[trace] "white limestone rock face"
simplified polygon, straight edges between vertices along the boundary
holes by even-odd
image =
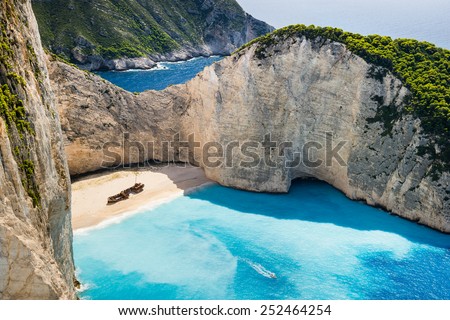
[[[405,105],[405,98],[410,94],[400,81],[388,73],[380,79],[373,76],[373,67],[347,49],[343,44],[294,38],[269,48],[265,58],[260,59],[255,56],[255,46],[248,49],[208,68],[184,87],[187,107],[181,131],[187,134],[193,132],[202,144],[213,140],[225,145],[232,141],[263,141],[263,136],[270,133],[274,142],[292,142],[293,147],[282,150],[282,156],[275,157],[276,166],[267,166],[264,162],[249,168],[238,166],[212,168],[205,167],[207,177],[227,186],[262,192],[287,192],[293,179],[311,177],[325,181],[339,189],[352,199],[363,200],[374,206],[379,206],[401,216],[446,232],[450,232],[449,174],[445,173],[435,182],[426,174],[430,169],[431,161],[417,155],[417,147],[428,143],[422,132],[420,121],[407,115],[399,116],[390,130],[383,122],[382,111],[388,109],[399,113]],[[293,168],[286,168],[286,158],[291,158],[293,153],[303,154],[304,146],[313,141],[312,160],[321,160],[320,166],[301,164]],[[327,165],[327,133],[333,136],[331,151],[340,143],[345,143],[339,153],[343,161],[341,165],[334,157]],[[247,159],[238,154],[232,157],[238,162]],[[196,157],[199,161],[202,156],[200,149]]]
[[[0,61],[0,78],[2,84],[15,85],[5,73],[12,71],[25,80],[26,86],[16,88],[20,99],[23,100],[27,120],[35,134],[26,133],[22,139],[12,123],[8,126],[4,118],[0,116],[0,295],[0,299],[76,299],[74,284],[74,266],[72,254],[72,235],[70,205],[70,179],[62,142],[62,135],[59,122],[59,117],[54,104],[54,97],[50,87],[47,69],[36,23],[29,1],[9,0],[1,3],[1,21],[13,53],[8,67]],[[30,178],[31,183],[35,185],[40,199],[34,205],[24,185],[24,172],[20,168],[25,158],[33,163],[34,169]]]
[[[56,94],[56,104],[61,117],[61,126],[64,133],[67,156],[71,175],[77,175],[98,170],[105,166],[116,166],[122,163],[134,163],[143,162],[153,157],[148,152],[148,142],[156,141],[155,145],[161,145],[163,141],[172,141],[173,135],[179,132],[178,116],[172,112],[174,101],[178,101],[176,96],[163,92],[150,91],[137,95],[131,93],[117,87],[93,74],[82,71],[57,61],[49,61],[49,70],[52,81],[52,87]],[[140,141],[145,147],[145,152],[138,153],[136,148],[130,146],[130,153],[126,153],[124,158],[117,159],[113,157],[105,156],[103,151],[105,144],[109,151],[123,155],[124,133],[129,133],[131,142]],[[154,152],[158,159],[168,159],[159,148]]]
[[[429,143],[422,133],[420,120],[401,113],[409,92],[398,79],[388,72],[382,72],[348,50],[344,45],[322,40],[313,41],[303,38],[291,38],[267,49],[265,57],[258,57],[254,45],[207,68],[187,84],[171,87],[161,92],[149,91],[135,96],[100,79],[56,62],[51,63],[51,76],[62,118],[71,174],[79,174],[99,169],[104,159],[103,144],[108,141],[118,141],[115,151],[122,153],[125,144],[120,141],[123,132],[128,132],[131,141],[140,141],[145,147],[148,141],[156,141],[155,153],[126,148],[125,156],[113,163],[143,162],[149,159],[168,160],[178,159],[178,155],[161,149],[162,140],[172,142],[174,133],[179,133],[185,142],[192,133],[202,146],[209,142],[217,142],[225,148],[232,142],[262,142],[267,134],[277,143],[292,142],[292,146],[271,152],[273,166],[263,161],[251,166],[241,164],[250,158],[234,148],[232,155],[232,165],[206,166],[203,161],[204,151],[201,147],[190,154],[179,154],[181,160],[195,162],[204,168],[208,178],[230,187],[261,192],[288,192],[292,180],[299,178],[315,178],[325,181],[339,189],[352,199],[363,200],[372,205],[382,207],[396,214],[445,232],[450,232],[449,173],[444,173],[437,182],[428,177],[431,161],[417,155],[417,147]],[[321,160],[321,166],[304,163],[288,168],[285,162],[295,159],[295,154],[303,155],[304,147],[311,146],[310,160]],[[339,151],[340,161],[335,157],[327,158],[327,139],[332,135],[331,150],[343,143]],[[397,115],[392,124],[386,123],[386,112]],[[264,158],[266,151],[259,149],[260,159]]]

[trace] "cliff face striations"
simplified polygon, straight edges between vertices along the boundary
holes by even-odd
[[[425,156],[419,156],[417,150],[429,142],[421,127],[421,121],[402,111],[411,93],[402,83],[390,73],[372,65],[352,53],[342,44],[321,39],[309,40],[304,37],[294,37],[266,49],[265,57],[258,57],[258,47],[254,45],[206,69],[187,84],[171,87],[161,92],[149,91],[136,96],[120,89],[92,75],[88,75],[57,62],[52,63],[51,71],[61,110],[71,173],[77,174],[99,169],[105,159],[114,162],[103,153],[103,143],[113,141],[118,143],[107,150],[122,153],[125,146],[125,157],[116,157],[114,164],[144,161],[148,159],[178,159],[195,162],[204,167],[207,177],[227,186],[260,192],[288,192],[292,179],[312,177],[328,182],[353,199],[363,200],[372,205],[382,207],[396,214],[446,232],[450,232],[449,173],[444,171],[437,180],[430,177],[431,160]],[[231,155],[232,165],[227,165],[224,158],[221,166],[207,166],[203,160],[206,150],[198,147],[192,154],[165,152],[161,141],[172,142],[178,131],[183,142],[192,134],[202,146],[209,142],[217,142],[225,148],[231,142],[263,142],[267,133],[279,147],[269,154],[272,164],[262,161],[248,165],[250,155],[239,152],[239,148]],[[400,116],[387,128],[384,117],[387,110]],[[145,149],[129,148],[132,141],[140,141]],[[286,163],[296,159],[296,154],[303,158],[295,165],[286,167]],[[264,159],[267,149],[258,148],[259,159]],[[149,141],[156,142],[152,150],[147,147]],[[312,144],[309,154],[305,154],[305,147]],[[124,132],[130,133],[126,140],[121,138]],[[76,98],[80,93],[89,99]],[[280,146],[284,141],[292,144]]]
[[[184,60],[195,56],[216,54],[227,55],[252,39],[270,32],[273,28],[247,14],[235,0],[144,0],[108,0],[86,1],[60,0],[33,0],[33,5],[38,21],[44,45],[51,51],[90,70],[107,69],[120,70],[134,68],[148,69],[154,66],[157,61],[165,61]]]
[[[148,159],[192,161],[203,167],[208,177],[226,186],[261,192],[288,192],[292,179],[312,177],[328,182],[353,199],[363,200],[372,205],[382,207],[396,214],[445,232],[450,232],[449,173],[445,172],[436,179],[429,176],[432,161],[426,155],[419,156],[417,150],[430,142],[422,129],[420,120],[402,112],[410,95],[409,90],[388,71],[379,69],[348,50],[343,44],[321,39],[309,40],[304,37],[293,37],[267,48],[263,58],[255,44],[207,68],[187,84],[171,87],[161,92],[149,91],[136,96],[120,89],[92,75],[88,75],[57,62],[51,64],[51,78],[55,85],[65,133],[71,173],[76,174],[92,171],[104,165],[144,161]],[[228,165],[225,157],[219,166],[206,165],[204,159],[207,151],[218,151],[198,148],[189,152],[165,152],[162,141],[176,142],[173,135],[178,131],[185,142],[192,133],[202,147],[209,142],[218,142],[227,152],[231,142],[263,142],[266,135],[271,134],[271,141],[278,143],[274,150],[259,147],[253,150],[263,161],[250,163],[254,156],[237,148],[227,157],[234,161]],[[385,120],[386,111],[400,115],[388,126]],[[103,144],[110,141],[117,142],[104,150],[112,151],[105,157]],[[111,152],[122,153],[125,148],[125,157],[111,157]],[[130,148],[136,140],[142,142],[142,148]],[[301,159],[294,165],[285,165],[297,159],[299,154]],[[152,151],[148,141],[156,142]],[[129,134],[126,139],[121,139],[125,131]]]
[[[250,168],[241,167],[206,169],[208,177],[225,185],[258,191],[287,191],[294,178],[313,177],[327,182],[344,192],[349,198],[366,201],[373,206],[380,206],[399,215],[450,233],[449,173],[445,172],[435,181],[428,174],[432,161],[417,154],[418,147],[428,144],[427,138],[422,132],[420,120],[406,114],[396,119],[388,133],[383,117],[385,108],[400,114],[410,93],[400,81],[388,73],[381,77],[373,77],[373,67],[338,43],[293,38],[269,48],[265,59],[255,59],[255,46],[207,70],[186,86],[190,103],[185,131],[193,127],[196,134],[204,141],[211,140],[225,142],[236,140],[262,141],[264,135],[270,132],[275,142],[293,142],[293,147],[281,151],[282,156],[273,160],[278,164],[270,168],[263,164]],[[303,156],[305,144],[314,143],[311,157],[313,161],[321,159],[321,165],[304,162],[293,168],[286,168],[284,161],[296,152]],[[339,154],[343,161],[339,163],[338,158],[330,159],[333,154],[327,151],[327,135],[331,135],[333,141],[328,140],[332,150],[342,144]]]
[[[70,183],[59,120],[55,107],[37,26],[29,1],[15,0],[1,1],[0,10],[1,37],[0,58],[0,244],[0,299],[75,299],[74,278],[74,267],[72,255],[72,236],[70,206]]]

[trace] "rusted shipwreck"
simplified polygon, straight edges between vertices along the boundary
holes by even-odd
[[[145,185],[141,183],[136,183],[135,185],[130,188],[127,189],[122,191],[118,194],[115,195],[108,198],[108,205],[116,204],[117,203],[129,199],[131,194],[137,194],[143,192],[144,190]]]

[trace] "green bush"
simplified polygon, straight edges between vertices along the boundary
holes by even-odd
[[[0,87],[0,115],[5,121],[8,131],[10,131],[13,126],[17,128],[17,130],[22,138],[24,133],[35,134],[30,124],[27,119],[24,106],[22,100],[18,99],[17,95],[12,94],[9,87],[6,84]]]
[[[97,49],[98,54],[107,59],[116,59],[125,57],[129,58],[140,57],[144,56],[145,54],[137,49],[129,45],[126,44],[122,45],[115,45],[107,48],[99,46]]]
[[[19,165],[20,170],[21,170],[24,175],[24,178],[22,179],[22,183],[29,196],[32,200],[34,208],[35,207],[39,207],[40,205],[40,200],[41,200],[39,192],[36,185],[34,181],[35,169],[34,164],[31,160],[27,159],[22,161]]]

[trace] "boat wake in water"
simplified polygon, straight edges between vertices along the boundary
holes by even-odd
[[[213,185],[164,203],[148,203],[148,209],[128,213],[99,227],[75,233],[74,250],[80,282],[91,286],[79,294],[81,298],[99,300],[317,300],[418,300],[450,300],[450,237],[351,200],[329,185],[316,181],[298,181],[293,183],[290,194],[276,195],[249,193]]]
[[[256,263],[244,258],[242,258],[242,262],[243,261],[246,263],[259,274],[267,278],[273,279],[277,279],[277,278],[276,274],[270,271],[265,268],[260,264]]]

